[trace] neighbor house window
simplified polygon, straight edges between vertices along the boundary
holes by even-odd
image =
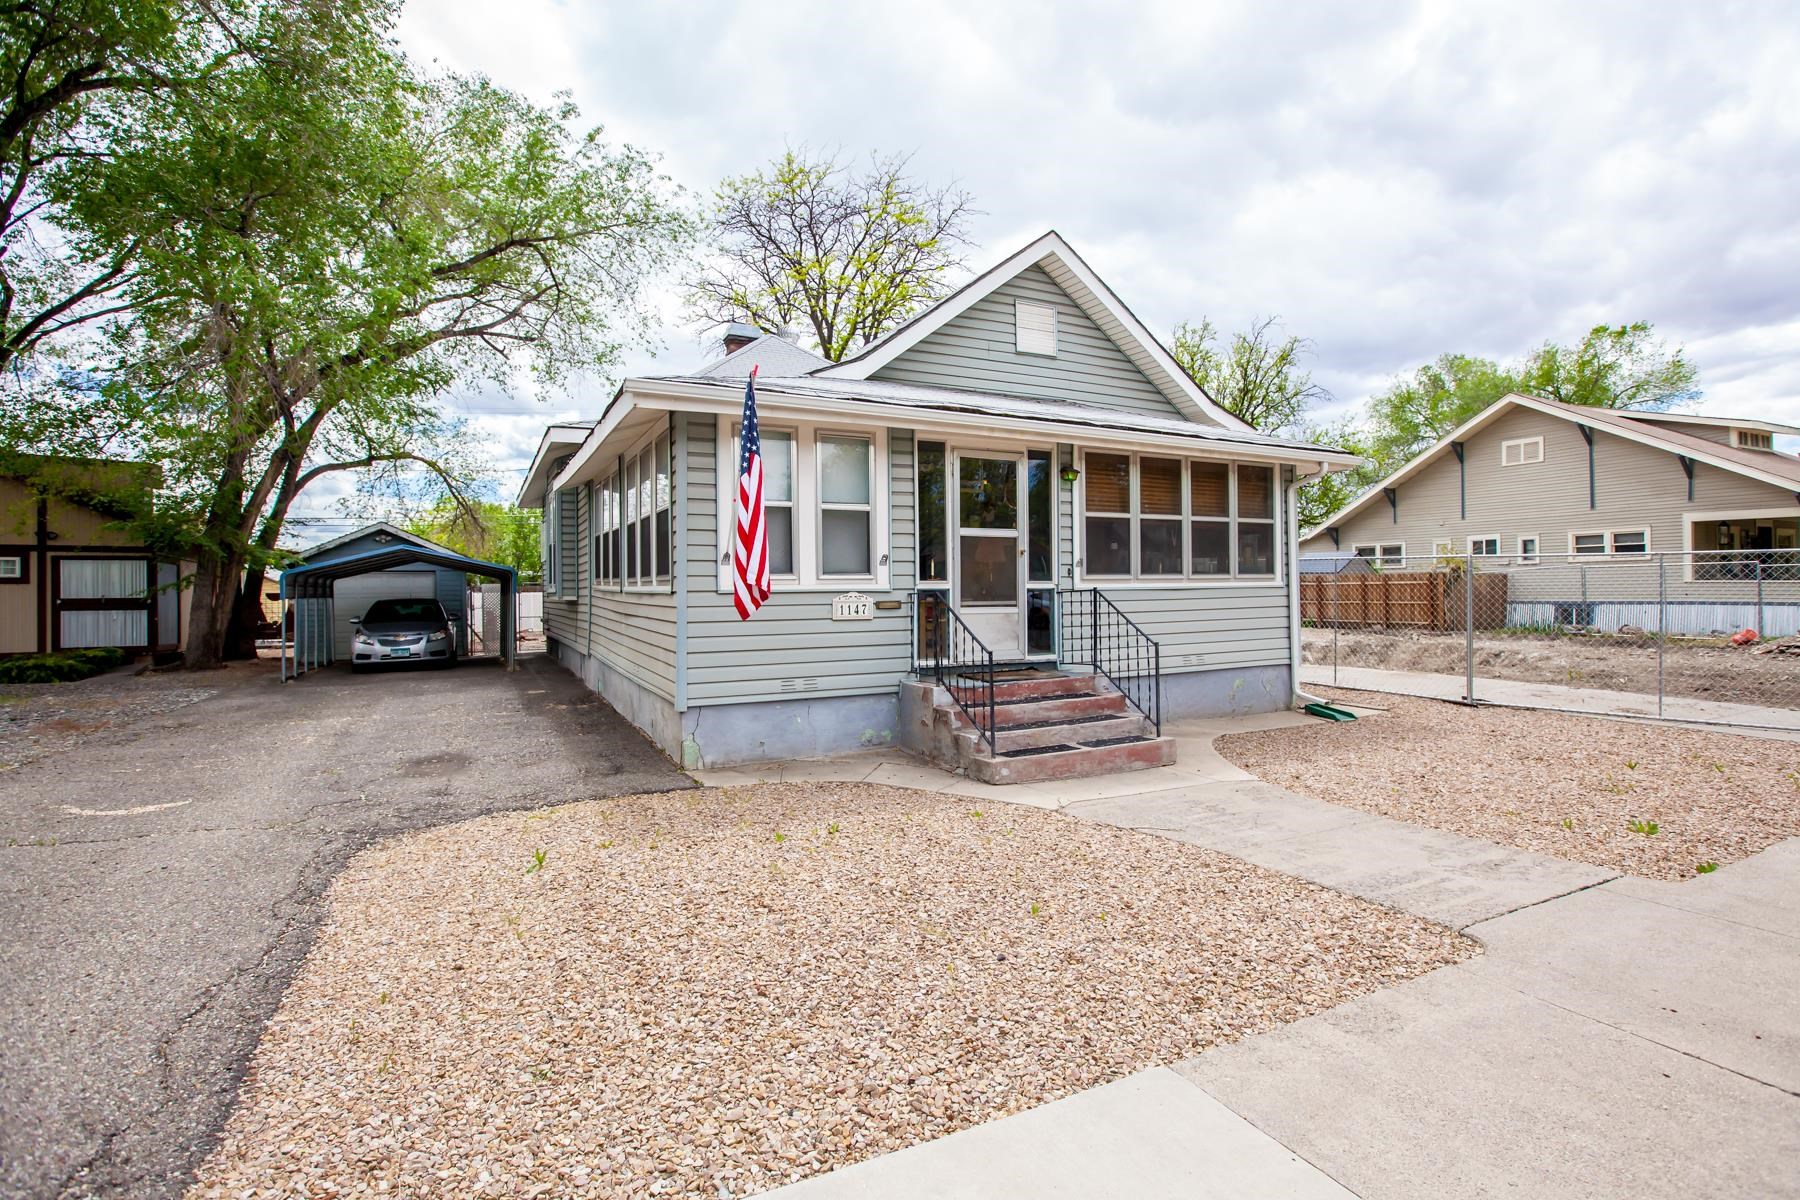
[[[1768,514],[1718,517],[1690,522],[1690,544],[1693,550],[1692,577],[1698,580],[1800,580],[1800,516]]]
[[[1485,537],[1470,537],[1468,544],[1468,554],[1478,556],[1499,556],[1499,537],[1487,536]]]
[[[1732,433],[1733,445],[1742,448],[1762,450],[1773,450],[1773,436],[1770,432],[1741,429],[1734,429]]]
[[[841,435],[824,435],[817,442],[820,505],[820,574],[832,576],[867,576],[872,574],[873,451],[869,438]]]
[[[1518,562],[1522,565],[1537,565],[1540,561],[1540,540],[1538,535],[1521,535],[1518,540]]]
[[[1615,531],[1610,534],[1610,551],[1616,555],[1643,555],[1649,552],[1649,537],[1648,530]]]
[[[23,558],[18,556],[0,557],[0,580],[13,581],[22,580],[24,576],[23,567]]]
[[[1275,572],[1277,531],[1275,467],[1089,451],[1083,461],[1083,571],[1087,577],[1119,577],[1149,580],[1272,576]]]
[[[1570,538],[1570,553],[1576,556],[1604,556],[1607,551],[1607,534],[1603,533],[1571,533]]]
[[[1384,567],[1399,567],[1404,565],[1405,553],[1404,542],[1390,544],[1372,544],[1355,546],[1352,551],[1354,556],[1371,559]]]
[[[1542,436],[1525,438],[1508,439],[1501,442],[1502,466],[1516,466],[1542,462],[1544,455],[1544,442]]]

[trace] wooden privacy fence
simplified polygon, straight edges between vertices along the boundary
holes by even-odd
[[[1405,628],[1438,631],[1464,631],[1468,600],[1466,579],[1462,571],[1375,571],[1351,575],[1301,576],[1301,622],[1314,627],[1361,628]],[[1508,578],[1504,573],[1474,574],[1474,626],[1478,629],[1500,628],[1506,624]]]

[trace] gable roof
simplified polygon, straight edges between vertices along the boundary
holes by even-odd
[[[1056,231],[1051,230],[850,358],[815,371],[814,376],[865,380],[1031,266],[1040,267],[1189,421],[1210,422],[1236,431],[1251,428],[1214,402],[1175,361],[1171,354]]]
[[[540,443],[521,483],[516,504],[524,507],[546,487],[553,473],[551,467],[559,447],[579,447],[592,430],[595,422],[563,421],[549,425],[540,439]]]
[[[788,377],[805,375],[831,365],[828,360],[809,351],[778,335],[763,334],[750,343],[690,373],[692,377],[747,379],[753,366],[760,366],[762,375],[769,377]]]
[[[437,543],[384,521],[379,521],[319,544],[303,548],[299,553],[308,564],[320,553],[334,549],[368,536],[385,535],[392,540],[400,540],[419,548],[455,555],[454,551]]]
[[[1638,419],[1616,410],[1569,404],[1520,393],[1509,393],[1459,426],[1325,520],[1300,535],[1303,542],[1336,525],[1442,456],[1454,442],[1462,441],[1504,413],[1517,408],[1525,408],[1608,433],[1792,491],[1800,498],[1800,458],[1782,454],[1737,448]]]

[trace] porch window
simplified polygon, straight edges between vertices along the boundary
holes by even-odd
[[[1089,577],[1161,580],[1271,577],[1275,574],[1278,532],[1275,467],[1091,451],[1084,456],[1083,488],[1084,574]]]
[[[946,450],[944,442],[922,441],[918,443],[917,491],[919,510],[919,583],[948,583],[947,524],[947,485]]]
[[[1085,572],[1095,576],[1128,576],[1132,574],[1131,525],[1131,458],[1127,454],[1091,453],[1086,456],[1085,487],[1086,510],[1085,531]]]
[[[593,545],[594,579],[600,583],[616,587],[620,580],[620,500],[618,475],[614,474],[594,485],[590,520],[593,527]]]
[[[653,506],[654,536],[654,577],[658,583],[668,583],[672,572],[672,495],[670,461],[671,450],[670,437],[665,434],[656,439]]]
[[[1800,517],[1770,514],[1725,517],[1692,522],[1690,530],[1691,545],[1695,553],[1691,567],[1692,578],[1703,581],[1728,580],[1800,580]]]
[[[868,576],[873,573],[871,556],[872,484],[873,446],[868,438],[842,435],[825,435],[818,439],[820,513],[820,574],[827,576]]]

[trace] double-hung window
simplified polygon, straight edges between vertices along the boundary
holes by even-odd
[[[619,489],[616,536],[622,543],[622,550],[613,557],[622,587],[648,589],[665,585],[671,580],[673,556],[672,535],[672,489],[669,435],[663,433],[650,440],[623,458],[617,477]]]
[[[763,482],[764,522],[773,590],[844,588],[851,580],[864,587],[887,587],[886,432],[814,428],[808,424],[774,425],[763,421],[759,426]],[[719,554],[719,591],[731,591],[731,551],[735,540],[741,430],[735,421],[720,419],[717,462]]]
[[[558,572],[561,527],[560,520],[560,492],[552,490],[546,498],[543,516],[541,543],[544,591],[552,596],[560,592],[560,577]]]
[[[1089,451],[1083,458],[1083,574],[1090,578],[1183,579],[1198,580],[1275,576],[1278,533],[1275,468],[1267,465]]]
[[[592,529],[594,576],[596,582],[616,587],[621,579],[620,548],[621,543],[619,478],[616,474],[594,484],[590,521]]]
[[[1468,544],[1468,553],[1473,556],[1492,557],[1498,556],[1500,541],[1498,537],[1488,536],[1469,537]]]
[[[868,577],[873,575],[873,443],[868,437],[832,434],[817,438],[819,513],[819,575],[824,576]]]

